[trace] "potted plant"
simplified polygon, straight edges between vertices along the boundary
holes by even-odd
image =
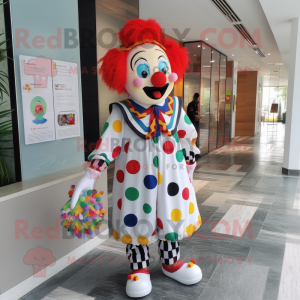
[[[13,157],[9,152],[13,149],[12,140],[11,135],[12,137],[12,122],[10,118],[8,118],[11,114],[13,110],[9,109],[3,109],[3,104],[7,102],[3,100],[5,94],[9,97],[9,92],[7,86],[7,81],[9,78],[7,74],[2,70],[0,70],[0,187],[9,184],[13,182],[10,178],[9,173],[6,162],[6,157]],[[8,59],[6,55],[6,47],[3,48],[8,40],[4,40],[0,42],[0,63]],[[4,35],[3,32],[0,37]],[[1,5],[6,3],[2,3]]]

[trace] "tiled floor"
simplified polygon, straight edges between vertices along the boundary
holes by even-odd
[[[161,299],[242,300],[273,300],[278,299],[293,300],[300,299],[300,180],[296,177],[282,176],[281,172],[283,156],[284,125],[280,124],[276,126],[262,124],[262,132],[260,136],[237,139],[240,144],[232,144],[202,158],[198,162],[198,168],[194,174],[194,183],[199,207],[204,223],[193,237],[181,241],[181,254],[183,260],[195,259],[197,264],[203,269],[203,280],[194,286],[184,286],[164,276],[160,269],[156,245],[151,245],[151,275],[153,286],[153,292],[143,299]],[[127,299],[125,292],[126,277],[129,272],[123,245],[110,239],[86,255],[83,261],[88,262],[93,257],[94,264],[77,262],[62,271],[22,298],[27,300],[40,299],[57,299],[61,300],[78,299]],[[109,182],[111,192],[111,178]],[[109,202],[111,207],[111,197]]]

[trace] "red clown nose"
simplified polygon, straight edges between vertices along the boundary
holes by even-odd
[[[161,87],[165,85],[166,83],[167,78],[166,77],[164,73],[162,72],[157,72],[153,74],[151,78],[151,83],[156,87]]]

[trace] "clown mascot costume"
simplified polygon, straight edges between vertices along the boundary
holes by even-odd
[[[132,271],[127,280],[126,292],[129,297],[143,297],[150,293],[152,288],[149,270],[149,250],[148,245],[157,241],[162,267],[162,272],[167,276],[185,285],[195,284],[201,280],[202,272],[195,262],[185,263],[179,261],[180,255],[179,240],[189,236],[201,226],[201,220],[192,183],[192,178],[195,167],[195,155],[201,153],[195,146],[197,132],[183,109],[181,98],[169,96],[176,81],[182,79],[188,65],[188,54],[185,48],[170,40],[166,39],[159,24],[153,20],[135,19],[127,22],[118,35],[122,47],[109,50],[98,63],[102,63],[99,72],[107,86],[119,94],[124,93],[128,95],[127,99],[110,104],[110,115],[104,126],[103,131],[94,151],[89,155],[90,168],[76,186],[71,201],[71,210],[75,207],[81,192],[93,189],[95,178],[89,172],[101,173],[114,159],[116,164],[113,187],[113,199],[112,234],[116,240],[126,245],[126,251]]]

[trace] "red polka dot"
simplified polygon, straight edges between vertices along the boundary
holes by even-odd
[[[155,229],[152,234],[153,237],[156,233]]]
[[[97,141],[96,145],[96,149],[99,149],[100,145],[102,141],[102,138],[101,138]]]
[[[186,131],[184,130],[179,130],[177,133],[179,138],[184,138],[186,134]]]
[[[189,198],[189,189],[188,188],[184,188],[182,192],[182,196],[184,200],[188,200]]]
[[[117,203],[118,208],[121,210],[122,206],[122,198],[120,198]]]
[[[131,174],[137,174],[140,170],[140,163],[136,160],[132,160],[127,163],[126,168],[127,172]]]
[[[129,143],[130,142],[127,142],[124,147],[124,151],[127,153],[128,153]]]
[[[163,224],[160,218],[157,218],[157,226],[161,229],[163,229]]]
[[[116,147],[115,147],[112,153],[112,157],[115,158],[118,156],[121,150],[121,148],[122,147],[118,146]]]
[[[116,174],[116,179],[117,177],[118,182],[122,183],[124,180],[124,172],[122,170],[118,170]]]
[[[163,146],[163,151],[167,154],[171,154],[174,150],[174,146],[172,142],[170,141],[166,141]]]

